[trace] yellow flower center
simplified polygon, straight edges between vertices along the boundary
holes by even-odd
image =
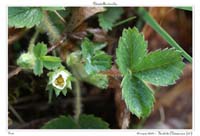
[[[62,87],[63,87],[64,83],[64,80],[62,76],[60,75],[56,78],[55,83],[56,85]]]

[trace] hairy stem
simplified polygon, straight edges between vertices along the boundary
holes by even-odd
[[[36,30],[33,36],[30,41],[28,49],[29,52],[33,52],[34,45],[36,40],[39,33],[39,31],[36,27]]]
[[[81,97],[80,84],[79,80],[76,80],[75,83],[75,113],[74,117],[76,121],[77,122],[78,122],[80,114],[81,114]]]
[[[56,27],[54,27],[51,20],[50,20],[48,15],[47,12],[44,12],[43,22],[41,23],[44,25],[42,25],[47,33],[49,37],[49,40],[53,41],[51,42],[57,41],[60,37],[60,35]]]

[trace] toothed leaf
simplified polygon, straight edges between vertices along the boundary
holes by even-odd
[[[35,56],[39,58],[46,55],[47,53],[47,48],[46,44],[42,43],[37,43],[36,47],[35,45],[33,51]]]
[[[111,68],[111,56],[110,56],[104,52],[99,50],[96,50],[94,45],[96,45],[90,41],[88,40],[90,39],[84,39],[84,40],[81,46],[84,59],[85,59],[85,64],[84,66],[87,73],[90,74],[97,72],[106,70]]]
[[[107,31],[112,29],[113,25],[121,16],[123,12],[123,9],[119,7],[110,7],[104,12],[99,14],[98,17],[99,24],[103,29]]]
[[[137,28],[134,27],[133,29],[129,28],[130,29],[125,29],[122,34],[119,41],[118,46],[116,53],[117,60],[116,61],[118,65],[120,72],[124,75],[131,70],[135,68],[134,67],[140,63],[146,55],[147,51],[147,43],[144,39],[144,36],[138,32]]]
[[[40,59],[42,59],[45,69],[46,68],[49,70],[55,69],[59,67],[60,65],[61,67],[61,59],[57,57],[51,56],[44,56]]]
[[[71,116],[67,116],[67,117],[62,115],[62,116],[59,117],[51,120],[42,126],[42,129],[76,129],[78,126],[77,125]]]
[[[130,76],[132,75],[127,74],[123,79],[122,84],[122,98],[124,99],[127,106],[131,113],[135,114],[138,118],[143,117],[143,118],[149,116],[153,107],[154,100],[154,96],[152,91],[139,79],[135,77]]]
[[[41,8],[25,7],[9,7],[8,10],[8,23],[9,27],[23,28],[24,27],[30,28],[36,25],[39,25],[43,17],[43,13]]]
[[[135,67],[135,76],[136,76],[141,79],[149,82],[155,85],[164,86],[171,85],[175,83],[175,82],[179,77],[182,73],[183,67],[184,67],[184,63],[182,61],[181,52],[177,51],[174,49],[166,49],[164,50],[159,50],[148,54],[139,65]]]
[[[96,117],[93,115],[86,115],[84,114],[80,116],[79,120],[79,124],[82,130],[83,129],[107,129],[109,128],[109,124],[101,119],[102,118]]]

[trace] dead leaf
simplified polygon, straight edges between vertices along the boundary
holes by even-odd
[[[101,7],[81,7],[79,8],[74,8],[72,11],[72,15],[69,21],[68,26],[68,32],[72,32],[74,30],[86,20],[92,16],[98,13],[105,11],[105,8]]]
[[[8,31],[8,44],[10,45],[14,43],[14,42],[18,40],[22,37],[23,37],[23,35],[29,30],[25,29],[21,29],[9,28]]]
[[[184,50],[191,54],[192,54],[192,22],[190,17],[192,17],[192,15],[187,15],[184,11],[178,10],[174,8],[164,7],[154,7],[149,9],[149,14],[160,24],[162,28],[168,32],[175,40],[175,41],[181,45]],[[142,31],[143,31],[145,39],[148,41],[149,46],[149,50],[157,50],[157,49],[169,47],[169,44],[156,32],[147,24],[145,24]]]

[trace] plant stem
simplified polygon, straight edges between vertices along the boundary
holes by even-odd
[[[116,24],[113,25],[113,28],[123,24],[132,20],[136,18],[135,16],[131,17],[130,17],[126,19],[116,23]]]
[[[48,14],[46,13],[48,12],[44,12],[43,23],[42,21],[43,25],[41,26],[43,26],[48,35],[50,40],[52,40],[52,42],[53,42],[59,39],[60,37],[59,33],[56,27],[54,27],[50,19],[49,18]]]
[[[9,108],[10,110],[15,116],[19,121],[21,123],[25,123],[25,122],[17,112],[13,107],[13,106],[9,104]]]
[[[80,114],[81,114],[81,97],[80,84],[79,80],[76,80],[75,83],[75,114],[74,119],[75,117],[76,122],[78,122]]]
[[[183,56],[191,63],[192,63],[192,58],[187,52],[183,50],[179,44],[166,32],[156,21],[157,20],[153,20],[155,19],[150,15],[149,14],[144,8],[139,8],[138,10],[138,14],[144,19],[142,20],[146,20],[144,21],[149,24],[161,37],[173,47],[178,50],[181,51]]]
[[[36,40],[39,33],[39,31],[36,27],[36,30],[33,36],[30,41],[28,49],[29,52],[33,52],[34,45]]]

